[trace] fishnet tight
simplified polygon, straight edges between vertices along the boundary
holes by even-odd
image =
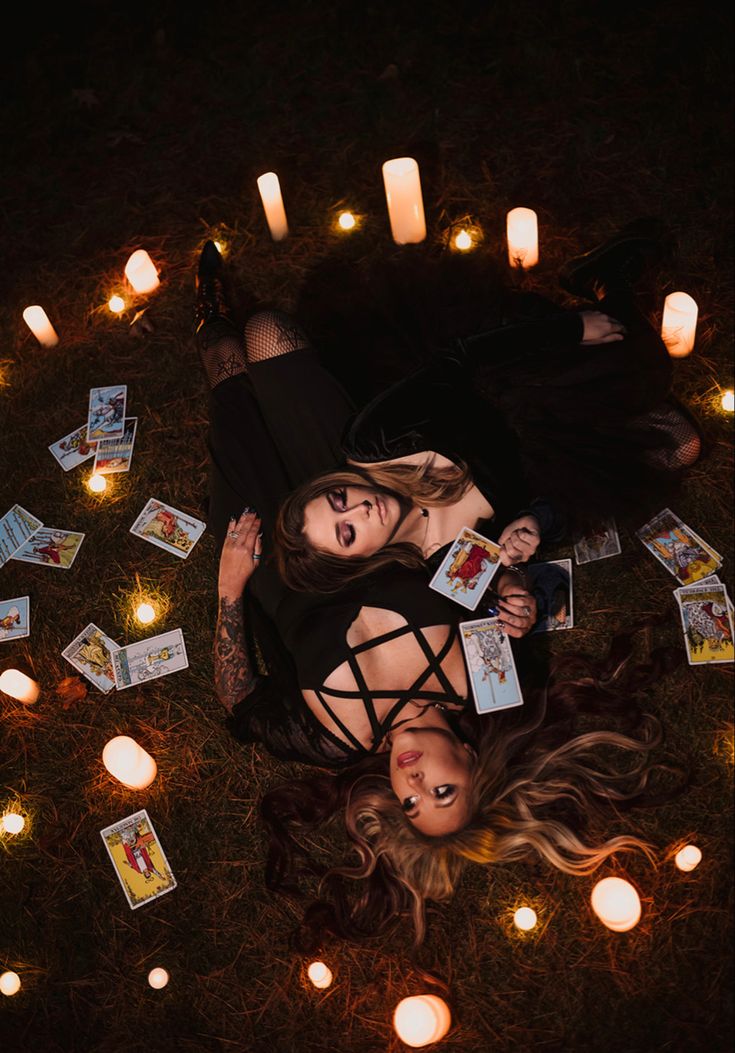
[[[701,441],[696,429],[676,407],[663,403],[662,406],[637,419],[635,423],[661,434],[663,446],[647,451],[644,457],[645,462],[654,467],[670,471],[675,471],[693,465],[699,458],[701,451]]]
[[[256,313],[246,322],[243,342],[232,325],[221,319],[202,327],[199,334],[199,345],[210,388],[235,375],[247,372],[248,365],[274,358],[290,352],[310,347],[308,338],[292,318],[285,313],[273,310],[264,310]]]

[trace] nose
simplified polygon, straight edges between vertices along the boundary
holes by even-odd
[[[423,779],[423,773],[419,770],[412,770],[407,773],[407,777],[410,783],[412,781],[421,782]]]

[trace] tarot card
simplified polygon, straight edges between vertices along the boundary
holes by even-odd
[[[499,558],[500,546],[467,527],[463,527],[459,532],[448,552],[429,584],[430,588],[470,610],[475,610],[479,604],[488,585],[500,566]]]
[[[550,562],[530,564],[525,568],[530,581],[530,590],[536,599],[537,607],[537,620],[530,634],[569,629],[574,626],[573,609],[573,594],[572,561],[568,558]]]
[[[137,418],[125,418],[125,432],[120,438],[106,439],[98,441],[93,471],[99,474],[109,474],[126,472],[130,469],[137,425]]]
[[[47,527],[42,527],[33,534],[11,558],[14,560],[63,569],[68,569],[72,566],[86,534]]]
[[[578,538],[574,545],[575,563],[579,565],[611,557],[621,553],[621,547],[615,519],[605,519],[600,522],[588,533]]]
[[[99,629],[94,623],[90,623],[62,652],[63,657],[105,694],[116,688],[111,654],[120,647]]]
[[[697,585],[677,590],[688,660],[690,665],[729,663],[735,661],[735,647],[733,635],[733,618],[728,606],[727,592],[723,584]]]
[[[188,668],[188,662],[182,630],[176,629],[165,633],[122,647],[112,653],[115,684],[118,690],[142,684],[148,681]]]
[[[206,528],[206,524],[158,500],[151,497],[131,528],[130,532],[181,558],[187,558]]]
[[[87,440],[87,424],[85,423],[47,448],[64,470],[68,471],[87,460],[95,454],[96,444]]]
[[[697,587],[700,587],[706,585],[718,585],[722,584],[717,574],[713,574],[698,580]],[[692,586],[682,586],[674,590],[674,596],[679,604],[679,594],[686,589]],[[731,617],[734,613],[733,603],[728,594],[727,593],[727,602]]]
[[[87,427],[87,438],[92,441],[122,436],[125,430],[125,415],[127,395],[127,385],[113,385],[109,386],[90,389]]]
[[[0,642],[9,641],[30,636],[30,600],[27,596],[0,601]]]
[[[36,533],[43,523],[16,503],[0,520],[0,568]]]
[[[677,578],[682,585],[692,584],[716,571],[722,563],[721,556],[670,510],[665,509],[652,520],[639,529],[636,534],[649,551]]]
[[[480,714],[498,711],[522,705],[523,699],[510,643],[498,617],[460,623],[459,629],[476,710]]]
[[[146,810],[143,809],[103,829],[100,833],[130,907],[134,910],[176,888],[177,883]]]

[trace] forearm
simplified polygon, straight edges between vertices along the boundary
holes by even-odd
[[[251,692],[255,685],[257,679],[252,667],[246,641],[242,599],[220,596],[214,646],[214,673],[216,690],[220,701],[228,711]]]

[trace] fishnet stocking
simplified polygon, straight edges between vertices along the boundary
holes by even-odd
[[[199,350],[210,388],[214,389],[218,384],[230,377],[246,372],[247,368],[244,348],[236,330],[229,321],[219,318],[202,326],[197,334]]]
[[[248,321],[245,327],[245,353],[248,365],[269,359],[271,359],[290,352],[310,348],[310,343],[305,334],[293,319],[283,312],[272,310],[264,310],[256,313]]]
[[[693,465],[701,454],[701,441],[695,426],[674,406],[664,405],[637,419],[635,423],[643,425],[647,428],[660,433],[663,443],[661,447],[647,451],[643,459],[650,465],[670,471],[675,471]]]

